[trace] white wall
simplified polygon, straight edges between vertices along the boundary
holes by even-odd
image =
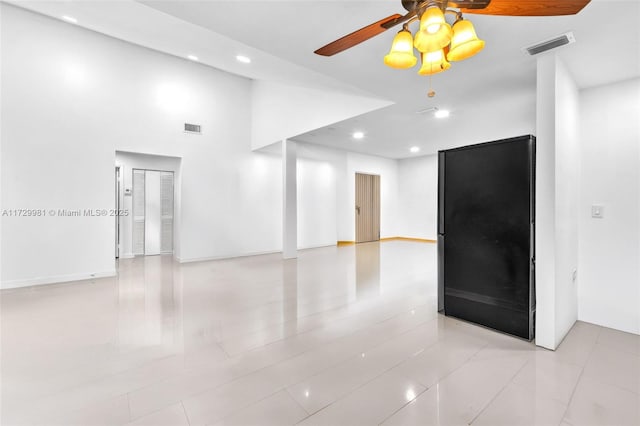
[[[573,80],[560,60],[553,53],[538,57],[537,70],[536,212],[536,344],[554,350],[560,343],[577,318],[577,300],[576,285],[572,280],[572,271],[577,267],[578,235],[576,216],[578,170],[576,164],[578,160],[578,92]]]
[[[633,333],[640,334],[640,123],[640,78],[615,84],[583,90],[580,94],[581,164],[581,186],[578,216],[580,229],[579,247],[578,304],[578,316],[581,320]],[[604,205],[604,217],[600,219],[591,218],[591,205]]]
[[[354,153],[297,141],[298,158],[298,247],[305,248],[334,244],[338,241],[355,241],[355,174],[359,172],[380,175],[381,183],[381,224],[380,234],[381,238],[399,236],[402,228],[398,207],[399,202],[398,161],[374,156]]]
[[[355,173],[363,173],[380,175],[381,214],[380,233],[380,238],[399,236],[400,229],[398,211],[398,164],[396,160],[348,152],[347,157],[347,172],[345,177],[346,181],[343,187],[347,191],[346,202],[339,216],[339,241],[355,241]]]
[[[338,199],[340,192],[340,188],[344,186],[344,177],[346,173],[346,152],[307,143],[297,142],[297,149],[298,158],[297,167],[298,232],[298,249],[335,245],[338,240]]]
[[[251,136],[253,149],[258,149],[321,127],[378,109],[393,104],[389,101],[349,94],[290,85],[276,82],[255,80],[252,84],[252,109]]]
[[[182,157],[181,260],[193,260],[274,251],[281,249],[281,158],[250,151],[251,85],[249,80],[107,37],[78,27],[2,4],[2,106],[2,204],[4,209],[109,209],[114,205],[115,150]],[[2,288],[114,274],[114,221],[109,217],[77,217],[5,218],[2,224]],[[183,122],[201,123],[204,135],[198,136],[183,133]]]
[[[399,235],[406,237],[437,240],[438,175],[438,156],[436,154],[400,160],[398,163],[399,211],[401,229]]]
[[[577,281],[573,281],[573,273],[578,267],[578,227],[577,214],[579,194],[579,100],[578,89],[564,64],[559,59],[556,64],[556,123],[555,138],[556,160],[556,198],[555,202],[556,216],[555,230],[556,234],[555,295],[556,347],[560,343],[577,319]]]

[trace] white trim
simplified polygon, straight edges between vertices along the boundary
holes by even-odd
[[[222,260],[236,258],[265,255],[271,254],[282,253],[281,249],[274,251],[257,252],[229,255],[225,255],[208,257],[192,258],[182,258],[175,256],[173,257],[180,263],[187,263],[207,261],[218,260]]]
[[[318,245],[308,246],[300,246],[296,249],[303,251],[301,250],[308,250],[327,247],[337,246],[337,239],[336,242]]]
[[[114,270],[92,273],[62,275],[18,280],[2,281],[0,288],[3,289],[10,289],[51,284],[94,279],[98,278],[111,277],[116,276],[116,270]]]
[[[128,259],[133,258],[136,256],[132,253],[127,253],[119,256],[119,259]]]

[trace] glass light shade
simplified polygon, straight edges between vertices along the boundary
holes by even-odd
[[[424,12],[420,19],[420,31],[424,31],[428,34],[433,34],[437,33],[440,29],[442,25],[446,23],[443,12],[441,10],[438,6],[431,6]]]
[[[452,27],[447,23],[440,25],[440,30],[435,34],[429,34],[423,31],[418,31],[414,41],[414,47],[421,52],[431,52],[440,50],[449,44],[452,36]]]
[[[441,50],[433,52],[422,53],[422,65],[417,74],[424,75],[430,75],[442,72],[450,68],[451,64],[447,60],[444,50]]]
[[[466,59],[476,54],[484,48],[485,42],[477,37],[473,24],[469,21],[465,20],[460,20],[453,24],[453,35],[451,41],[450,49],[447,55],[447,59],[451,61],[458,61]]]
[[[406,30],[401,30],[394,38],[390,52],[384,58],[384,64],[393,68],[404,69],[413,67],[417,63],[417,59],[413,51],[413,38],[411,33]]]
[[[442,49],[450,43],[453,32],[451,26],[445,21],[443,13],[438,6],[431,6],[423,14],[420,21],[420,28],[415,37],[414,46],[421,52],[432,52]]]

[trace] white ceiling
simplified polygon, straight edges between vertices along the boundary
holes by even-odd
[[[416,75],[416,70],[393,70],[381,64],[395,33],[393,29],[333,57],[323,57],[313,54],[314,50],[335,39],[389,15],[404,12],[399,0],[347,1],[319,0],[263,1],[195,1],[148,0],[138,1],[77,1],[11,2],[17,5],[59,18],[63,13],[78,17],[78,24],[135,43],[182,57],[194,53],[206,64],[251,78],[279,81],[375,96],[393,101],[395,105],[298,136],[294,139],[393,158],[410,157],[408,147],[421,146],[420,155],[453,146],[482,141],[503,131],[504,137],[515,136],[511,131],[535,132],[535,59],[522,53],[520,48],[572,30],[578,42],[556,50],[581,89],[640,76],[640,2],[636,0],[593,0],[579,15],[562,17],[509,17],[466,15],[474,24],[480,38],[486,41],[486,48],[473,58],[453,64],[450,70],[432,77],[432,85],[438,95],[431,99],[427,97],[429,78]],[[415,112],[433,106],[451,110],[451,117],[441,120]],[[250,65],[238,64],[234,58],[239,52],[253,59]],[[366,133],[364,140],[356,141],[349,135],[356,129]]]

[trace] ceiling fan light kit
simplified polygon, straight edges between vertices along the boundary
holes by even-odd
[[[413,67],[417,63],[417,59],[413,51],[413,38],[411,32],[404,28],[399,32],[398,32],[394,38],[390,52],[384,58],[384,62],[387,66],[398,69],[404,69]]]
[[[422,65],[418,72],[419,75],[430,75],[439,73],[446,70],[450,68],[451,66],[447,59],[447,56],[444,49],[441,49],[433,52],[429,52],[421,53]]]
[[[448,2],[425,1],[426,6],[422,5],[417,13],[420,20],[420,26],[413,39],[413,45],[420,53],[422,60],[422,66],[417,73],[421,75],[432,75],[446,70],[451,66],[449,61],[458,61],[469,58],[479,52],[484,46],[484,41],[479,39],[471,22],[463,19],[461,12],[451,9],[442,10],[441,6],[446,8]],[[416,63],[402,62],[406,66],[399,66],[401,59],[395,59],[395,55],[407,55],[406,49],[401,52],[394,49],[396,42],[395,38],[391,51],[385,58],[385,64],[397,68],[412,68]],[[415,17],[404,24],[403,35],[403,40],[407,40],[410,35],[408,25],[419,18]],[[456,19],[452,27],[445,19],[445,13],[455,14]]]
[[[414,53],[414,48],[420,52],[422,65],[417,74],[429,76],[446,70],[451,66],[450,62],[463,60],[472,57],[484,48],[485,42],[477,37],[473,24],[462,17],[462,13],[510,16],[554,16],[578,14],[591,0],[401,0],[403,7],[409,12],[404,15],[395,14],[353,32],[326,45],[315,51],[318,55],[331,56],[350,48],[399,24],[403,24],[403,28],[394,38],[390,52],[384,58],[384,62],[387,66],[398,69],[408,69],[416,65],[417,59]],[[409,29],[409,24],[419,20],[420,24],[414,37]],[[445,21],[445,14],[456,15],[452,26]],[[432,97],[436,93],[431,90],[428,95]]]
[[[484,48],[485,42],[477,38],[473,25],[470,21],[459,18],[453,26],[453,35],[451,39],[450,49],[446,59],[452,61],[460,61],[472,57]]]

